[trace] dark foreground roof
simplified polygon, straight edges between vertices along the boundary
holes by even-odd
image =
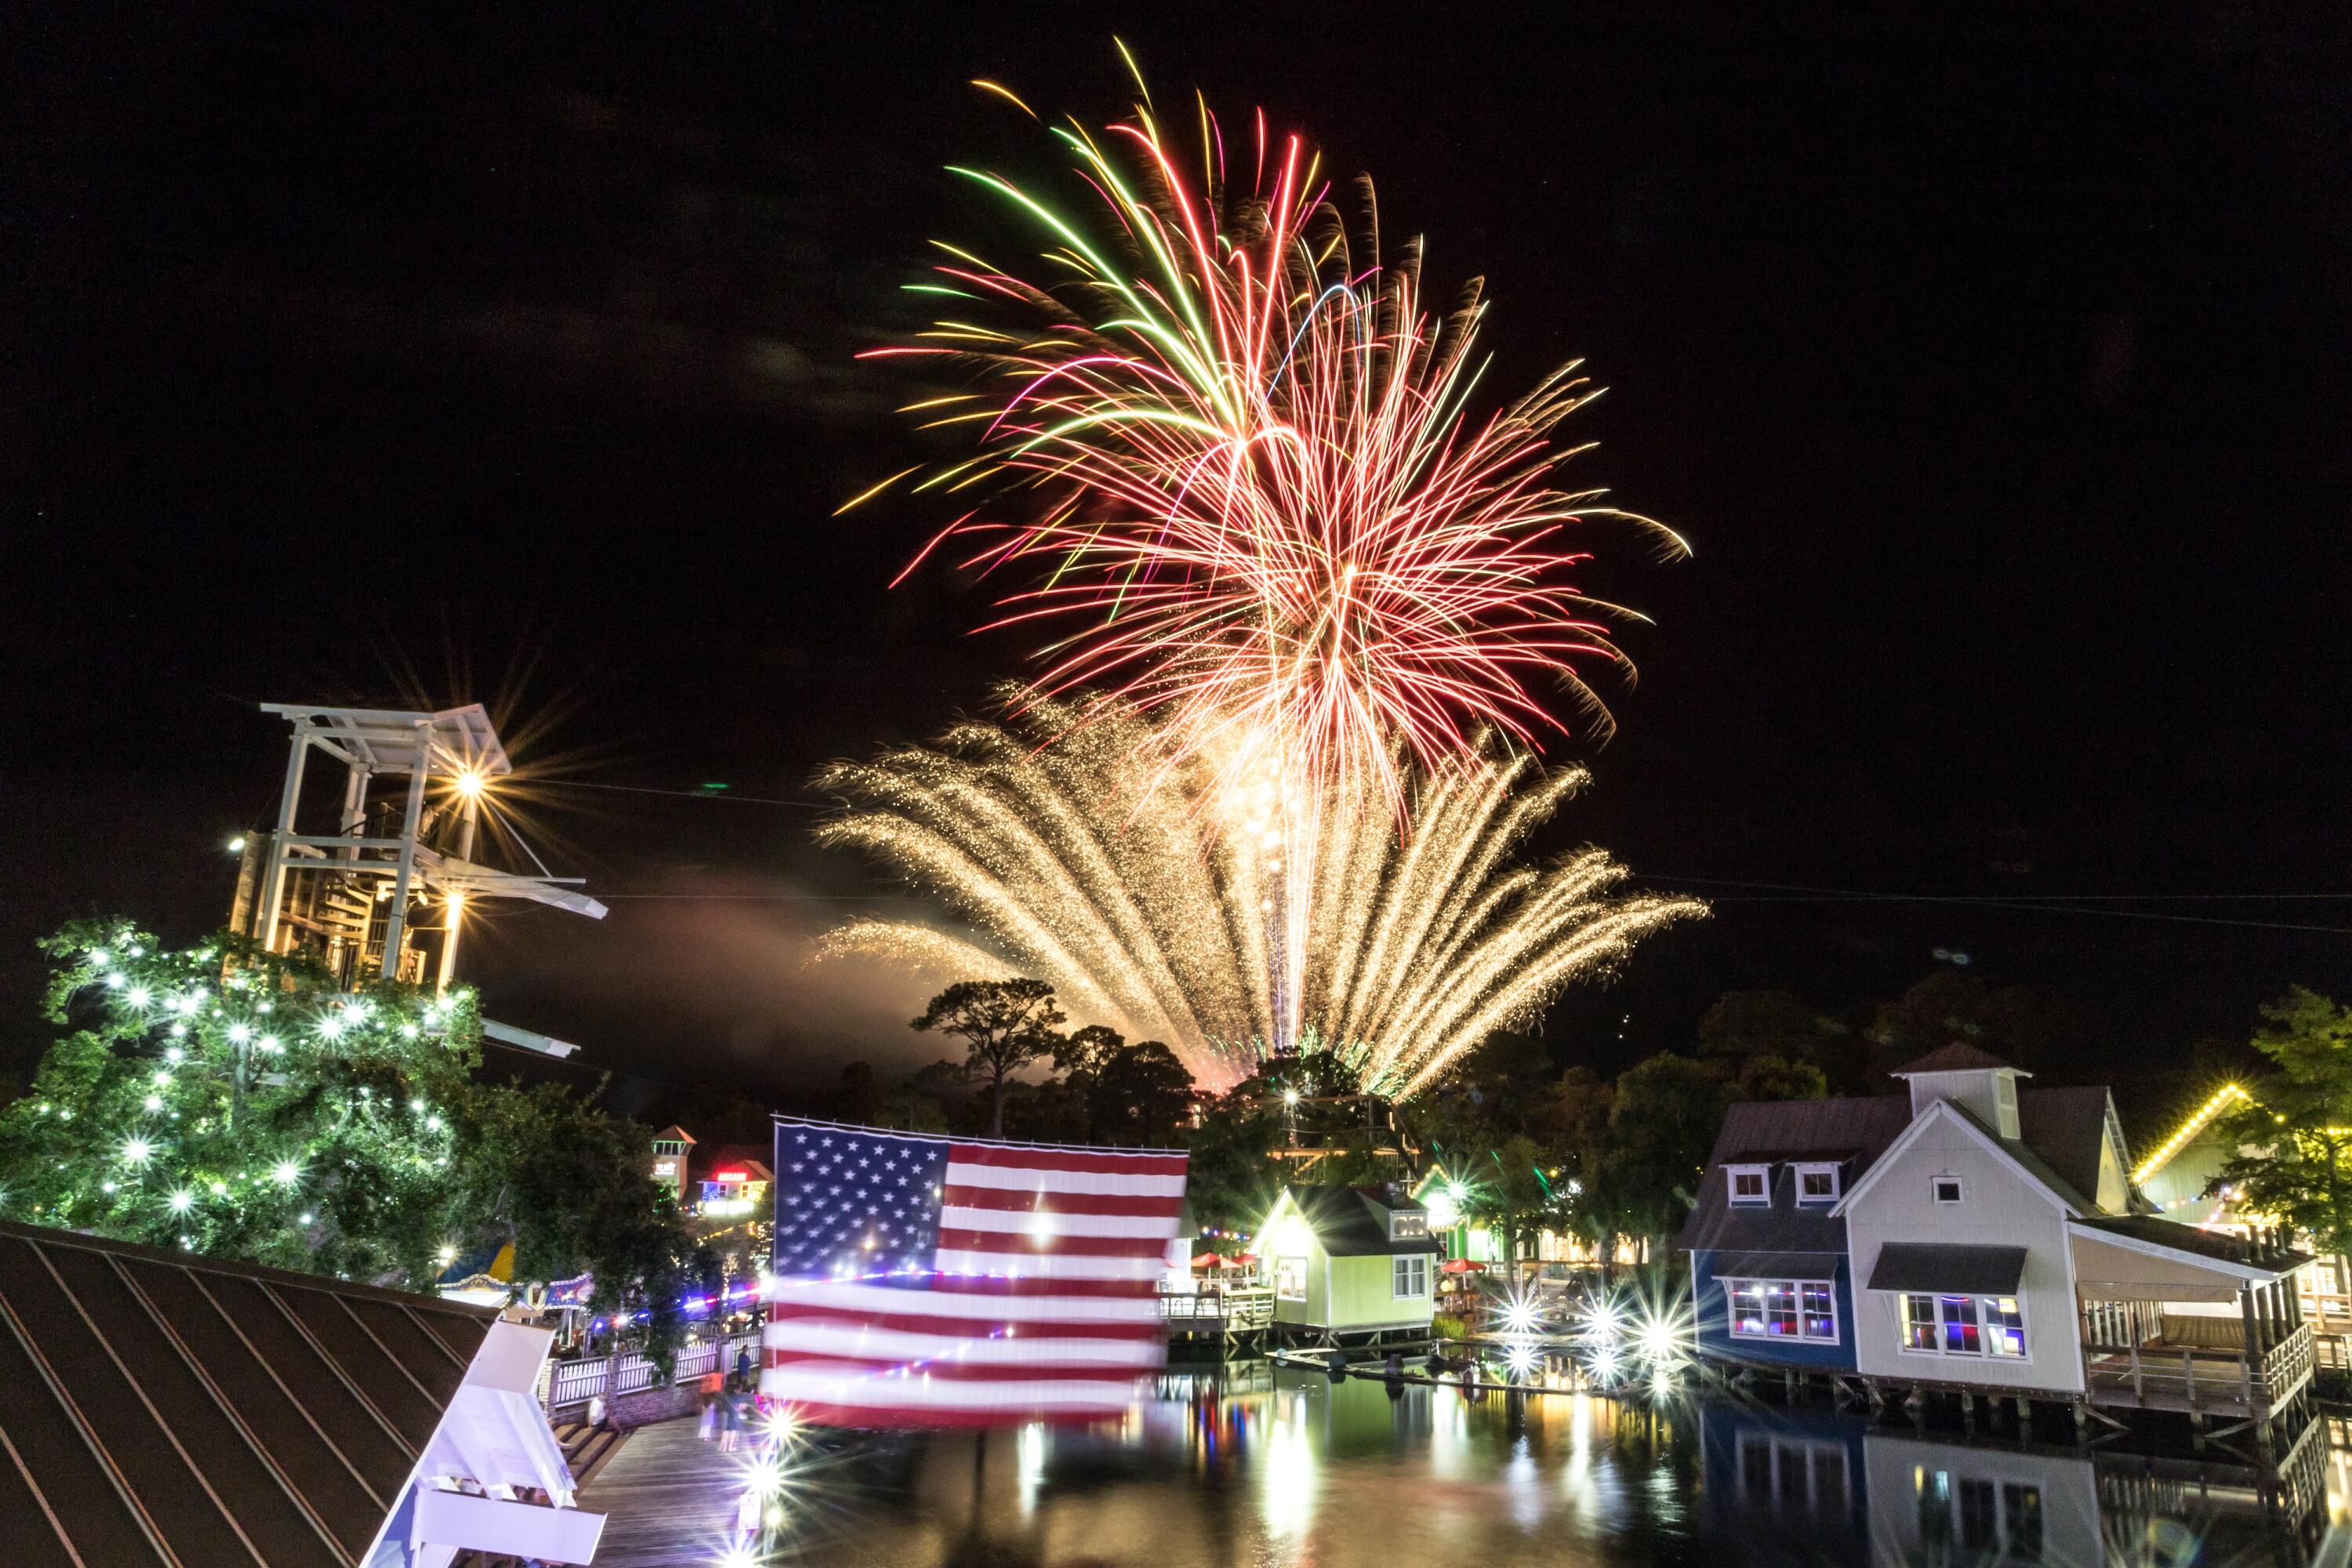
[[[1426,1206],[1410,1196],[1388,1196],[1382,1189],[1298,1184],[1285,1189],[1314,1230],[1324,1251],[1334,1257],[1437,1253],[1443,1246],[1436,1238],[1391,1241],[1388,1232],[1385,1212],[1423,1213]]]
[[[496,1315],[488,1310],[275,1270],[246,1267],[0,1222],[0,1559],[14,1568],[125,1568],[177,1563],[191,1568],[355,1564],[399,1495]]]

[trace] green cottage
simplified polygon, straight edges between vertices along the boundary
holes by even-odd
[[[1274,1290],[1274,1325],[1277,1336],[1288,1342],[1355,1348],[1425,1341],[1431,1336],[1434,1277],[1443,1248],[1431,1234],[1429,1210],[1399,1184],[1365,1186],[1286,1185],[1260,1229],[1263,1267]]]

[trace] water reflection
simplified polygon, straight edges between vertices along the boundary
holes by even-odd
[[[848,1439],[835,1443],[780,1561],[881,1568],[1142,1564],[1161,1568],[1340,1568],[1349,1564],[1720,1563],[1906,1564],[2305,1564],[2320,1546],[2331,1467],[2326,1430],[2316,1425],[2282,1452],[2276,1468],[1944,1438],[1852,1415],[1709,1402],[1515,1394],[1468,1397],[1457,1387],[1405,1386],[1247,1363],[1170,1379],[1114,1426]]]

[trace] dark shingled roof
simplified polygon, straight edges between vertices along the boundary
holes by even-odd
[[[2104,1086],[2026,1089],[2019,1095],[2020,1140],[2039,1155],[2060,1178],[2085,1199],[2095,1203],[2098,1194],[2101,1157],[2110,1105],[2109,1091]]]
[[[1676,1244],[1678,1248],[1759,1253],[1844,1253],[1846,1246],[1844,1222],[1830,1217],[1831,1203],[1799,1205],[1794,1197],[1794,1173],[1783,1161],[1843,1160],[1842,1187],[1850,1186],[1907,1126],[1911,1118],[1907,1096],[1735,1103],[1727,1113],[1693,1211]],[[1770,1205],[1733,1205],[1718,1171],[1724,1163],[1773,1162]]]
[[[1285,1190],[1314,1230],[1325,1252],[1337,1257],[1435,1253],[1443,1249],[1437,1238],[1391,1241],[1385,1215],[1389,1212],[1426,1213],[1423,1203],[1407,1195],[1389,1196],[1384,1188],[1314,1185],[1287,1185]]]
[[[10,1568],[257,1565],[356,1564],[395,1501],[496,1315],[485,1309],[0,1222],[0,1512]]]
[[[1942,1047],[1895,1071],[1891,1076],[1906,1077],[1916,1074],[2008,1068],[2027,1077],[2033,1076],[2004,1060],[1970,1044],[1956,1041]]]

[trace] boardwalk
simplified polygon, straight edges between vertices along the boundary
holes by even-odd
[[[697,1437],[697,1421],[684,1417],[636,1429],[580,1495],[579,1507],[608,1516],[595,1559],[597,1568],[708,1568],[725,1558],[748,1454],[729,1454]]]

